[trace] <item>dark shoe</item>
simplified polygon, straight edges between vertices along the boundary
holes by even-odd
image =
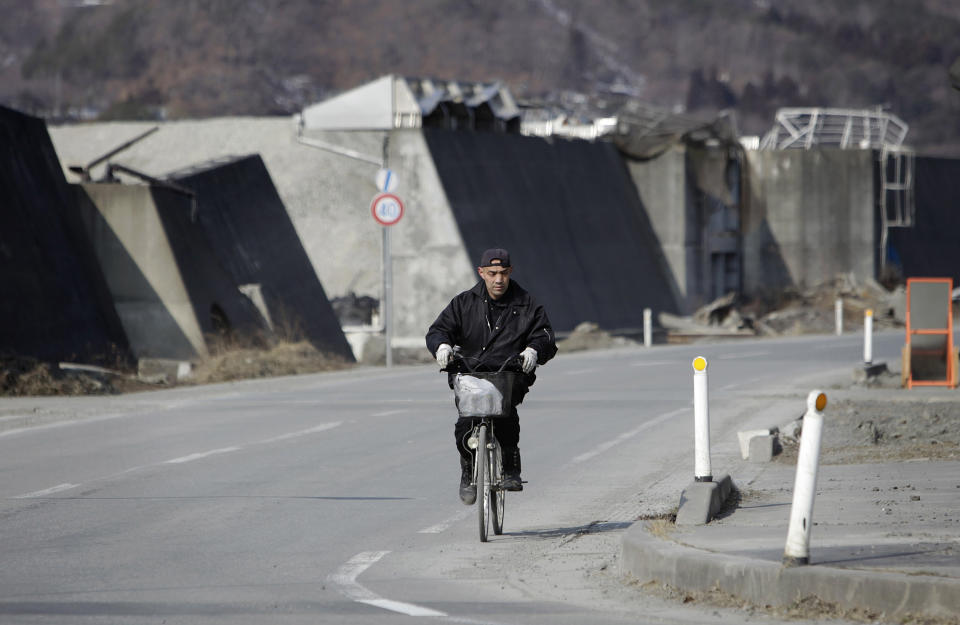
[[[505,490],[510,491],[523,491],[522,479],[520,475],[521,471],[521,462],[519,449],[515,447],[513,448],[502,448],[502,456],[504,477],[502,485]]]
[[[510,474],[504,474],[502,485],[505,491],[522,491],[523,489],[522,481],[519,473],[512,473]]]
[[[476,501],[477,494],[476,485],[472,483],[473,474],[471,460],[461,457],[461,477],[459,489],[459,496],[462,502],[466,505],[473,505]]]

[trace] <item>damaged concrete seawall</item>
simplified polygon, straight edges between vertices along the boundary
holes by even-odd
[[[295,228],[259,155],[251,155],[227,161],[208,164],[173,177],[177,184],[196,193],[196,216],[188,222],[182,212],[175,212],[182,238],[197,230],[203,231],[203,248],[207,244],[218,262],[205,265],[226,269],[218,284],[229,280],[251,298],[266,323],[278,338],[294,341],[305,339],[321,352],[338,355],[348,361],[353,360],[353,354]]]
[[[878,264],[879,234],[875,189],[876,155],[873,150],[844,150],[832,148],[816,148],[808,150],[747,150],[748,177],[742,217],[743,283],[745,295],[756,295],[789,286],[807,287],[833,279],[838,273],[853,273],[858,280],[875,278]]]
[[[290,118],[277,118],[224,118],[156,123],[118,122],[63,126],[50,128],[64,169],[70,164],[86,162],[158,124],[161,129],[123,152],[116,160],[130,167],[158,177],[202,163],[239,155],[259,154],[328,298],[354,293],[380,299],[382,287],[382,227],[374,221],[369,206],[377,190],[375,183],[376,164],[298,143],[296,126]],[[304,137],[380,159],[386,142],[387,163],[400,182],[397,192],[407,208],[402,220],[391,228],[394,286],[394,344],[409,343],[421,347],[427,326],[456,293],[476,281],[475,260],[469,258],[420,130],[390,131],[309,131]]]
[[[241,293],[216,260],[197,225],[191,221],[191,199],[172,190],[141,185],[103,184],[90,183],[75,187],[84,228],[105,276],[134,356],[179,359],[193,359],[207,354],[206,336],[218,331],[214,311],[222,311],[236,328],[250,330],[263,328],[264,324],[253,306]]]
[[[556,316],[554,323],[569,330],[587,319],[611,328],[642,327],[642,305],[659,310],[676,310],[676,301],[658,256],[658,243],[641,221],[642,210],[622,160],[611,145],[581,141],[554,141],[500,134],[435,131],[432,146],[425,138],[430,130],[402,129],[390,131],[308,131],[303,136],[377,159],[384,157],[400,182],[396,192],[405,203],[405,215],[391,230],[395,345],[422,346],[425,330],[454,295],[478,281],[475,268],[481,250],[503,244],[529,260],[518,266],[517,280],[541,298],[556,292]],[[121,153],[118,162],[157,177],[200,163],[238,154],[260,154],[327,296],[337,297],[352,293],[381,298],[383,228],[373,220],[369,205],[375,193],[376,164],[298,142],[296,128],[289,118],[227,118],[161,123],[160,130]],[[63,165],[86,162],[154,125],[138,123],[110,123],[52,128]],[[515,224],[500,238],[492,220],[506,220]],[[472,221],[483,215],[487,221],[480,231]],[[564,296],[568,291],[592,294],[590,298]],[[603,280],[619,282],[616,288],[601,288]],[[564,267],[566,278],[557,287],[557,273]],[[643,272],[624,272],[623,266],[643,267]],[[597,314],[612,309],[608,324]],[[646,277],[629,280],[631,273]]]
[[[128,357],[126,340],[104,279],[79,226],[72,194],[61,170],[43,120],[0,106],[0,286],[0,354],[26,356],[44,359],[95,362],[111,365]]]
[[[436,129],[423,130],[452,213],[474,265],[485,247],[504,247],[511,251],[514,278],[532,293],[547,310],[555,331],[571,331],[583,321],[593,321],[606,330],[640,333],[643,308],[672,312],[678,310],[669,276],[660,254],[659,246],[619,151],[611,143]],[[477,279],[475,274],[461,289],[471,286]]]
[[[628,167],[663,252],[680,304],[687,314],[718,295],[708,260],[713,246],[707,226],[709,216],[696,204],[697,191],[703,191],[739,210],[739,230],[728,233],[737,238],[730,251],[739,252],[742,294],[756,296],[791,286],[811,286],[833,278],[839,273],[852,273],[860,280],[877,277],[879,234],[874,183],[876,176],[876,154],[870,150],[849,150],[814,148],[807,150],[745,150],[745,164],[735,187],[710,190],[691,163],[689,149],[678,143],[659,155],[646,161],[627,160]],[[721,150],[705,151],[719,158]]]
[[[650,223],[657,240],[662,262],[668,269],[673,296],[678,303],[681,314],[689,314],[712,299],[706,291],[701,263],[704,251],[701,241],[700,222],[691,198],[692,183],[688,178],[686,150],[682,144],[676,144],[650,160],[637,160],[624,157],[632,180],[637,189],[643,209]]]

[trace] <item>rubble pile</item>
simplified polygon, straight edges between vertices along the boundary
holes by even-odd
[[[557,343],[561,352],[568,352],[615,347],[636,344],[631,339],[612,335],[608,332],[601,330],[597,324],[592,322],[582,322],[565,338]]]
[[[833,280],[805,289],[789,288],[764,298],[741,303],[733,292],[695,311],[694,315],[683,317],[661,312],[658,317],[660,323],[667,331],[668,341],[677,342],[700,337],[735,336],[780,336],[833,333],[836,327],[835,302],[839,299],[842,303],[844,333],[862,330],[865,312],[869,309],[873,311],[875,330],[903,327],[905,320],[905,288],[901,285],[890,291],[872,279],[858,280],[851,274],[839,274]]]

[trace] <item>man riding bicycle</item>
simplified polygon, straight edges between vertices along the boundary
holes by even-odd
[[[483,281],[454,297],[433,323],[426,334],[426,345],[442,368],[446,368],[457,345],[461,354],[476,371],[497,371],[506,360],[519,355],[523,373],[520,388],[513,388],[512,415],[497,420],[495,435],[503,451],[504,489],[522,491],[521,464],[519,450],[519,420],[516,408],[536,378],[534,368],[550,360],[557,352],[554,334],[545,310],[517,283],[510,280],[512,269],[508,250],[493,248],[483,253],[477,270]],[[476,499],[476,487],[472,484],[472,455],[465,442],[473,428],[474,419],[461,416],[455,426],[455,442],[460,455],[461,475],[459,495],[465,505],[472,505]],[[449,373],[448,380],[452,389],[454,374]]]

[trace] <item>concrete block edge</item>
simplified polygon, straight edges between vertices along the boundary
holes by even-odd
[[[711,482],[694,482],[687,486],[681,493],[676,520],[677,526],[688,525],[701,525],[709,523],[723,507],[735,487],[729,474],[719,476]]]
[[[953,616],[960,612],[960,580],[940,577],[911,575],[883,571],[867,571],[816,565],[787,568],[778,563],[705,551],[653,536],[646,529],[646,521],[633,524],[624,534],[621,546],[621,573],[630,575],[641,583],[656,582],[691,592],[704,592],[717,589],[760,606],[783,606],[808,596],[814,596],[847,608],[858,608],[881,612],[888,616],[920,615],[927,616]]]

